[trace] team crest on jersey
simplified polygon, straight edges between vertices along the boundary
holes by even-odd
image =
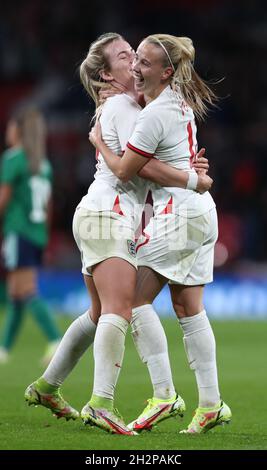
[[[131,256],[136,257],[136,247],[135,242],[131,240],[127,240],[128,250]]]

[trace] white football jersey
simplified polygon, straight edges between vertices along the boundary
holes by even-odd
[[[197,151],[196,128],[193,111],[185,102],[181,95],[177,92],[175,93],[168,85],[159,96],[145,107],[139,114],[135,129],[127,145],[131,149],[141,155],[148,157],[154,157],[178,169],[190,172],[195,171],[191,167],[193,159]],[[202,195],[194,191],[173,187],[162,187],[156,184],[151,184],[150,188],[152,192],[154,207],[154,214],[157,215],[171,213],[178,213],[182,210],[183,214],[190,218],[199,216],[209,211],[215,204],[211,196],[208,192]]]
[[[91,211],[114,211],[128,218],[134,225],[135,229],[140,221],[142,210],[148,189],[148,184],[145,180],[135,176],[129,182],[124,183],[114,175],[105,162],[103,157],[100,153],[98,157],[97,170],[94,176],[95,179],[89,188],[87,195],[84,196],[78,206],[85,208]],[[104,105],[100,119],[103,139],[108,147],[117,155],[123,155],[128,141],[134,129],[139,114],[142,108],[129,96],[125,94],[119,94],[107,99]]]

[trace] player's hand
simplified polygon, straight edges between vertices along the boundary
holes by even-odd
[[[117,84],[108,84],[101,88],[98,94],[99,96],[100,104],[103,104],[106,100],[108,98],[124,92],[126,90],[125,89],[122,85],[115,83]]]
[[[205,173],[207,172],[209,168],[209,164],[208,159],[204,157],[205,152],[206,150],[205,148],[201,148],[199,152],[195,155],[193,162],[193,167],[198,174],[204,171]]]
[[[98,148],[99,144],[101,144],[102,140],[102,135],[101,126],[99,121],[97,121],[94,126],[89,133],[89,140],[95,148]]]
[[[198,181],[196,191],[202,194],[209,190],[211,187],[213,183],[213,179],[203,172],[204,173],[198,174]]]

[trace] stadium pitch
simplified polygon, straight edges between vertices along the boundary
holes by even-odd
[[[132,437],[127,437],[108,434],[96,428],[84,425],[80,420],[67,422],[55,419],[49,410],[39,407],[28,407],[24,401],[24,391],[27,385],[40,376],[43,370],[39,363],[46,343],[32,320],[28,318],[8,364],[0,365],[1,385],[0,389],[1,409],[0,428],[1,432],[0,449],[57,450],[186,450],[222,450],[227,449],[238,450],[267,450],[266,398],[267,383],[266,364],[266,322],[233,322],[213,322],[217,345],[218,368],[222,398],[230,405],[234,417],[230,425],[216,428],[204,435],[192,436],[179,434],[180,430],[187,426],[197,405],[197,393],[194,376],[187,363],[184,351],[181,331],[175,319],[163,320],[169,343],[169,348],[175,384],[178,392],[186,401],[187,411],[183,419],[172,418],[158,425],[153,431]],[[151,397],[152,391],[146,367],[140,360],[135,350],[130,334],[128,334],[125,357],[116,395],[116,406],[128,423],[132,420],[144,409],[146,399]],[[78,410],[89,400],[92,388],[93,367],[92,348],[83,358],[62,387],[63,396]],[[60,318],[61,326],[64,332],[70,320]]]

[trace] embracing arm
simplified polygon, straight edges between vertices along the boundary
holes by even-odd
[[[101,134],[101,127],[99,123],[90,131],[89,138],[91,142],[99,151],[105,160],[111,171],[120,179],[124,182],[128,181],[137,173],[144,178],[166,187],[177,187],[197,190],[200,192],[205,192],[210,188],[212,181],[208,175],[204,175],[189,174],[188,172],[176,169],[154,158],[150,159],[144,156],[142,156],[127,147],[126,151],[122,157],[115,155],[103,141]]]
[[[118,178],[124,182],[129,181],[133,176],[137,174],[140,169],[146,164],[148,159],[127,148],[125,152],[122,157],[120,157],[112,152],[102,139],[101,131],[101,127],[98,122],[93,128],[89,134],[89,139],[92,144],[97,148],[105,160],[106,163],[110,169]]]
[[[206,191],[208,183],[212,184],[212,179],[206,177],[205,174],[209,167],[208,160],[204,158],[205,150],[203,147],[197,154],[194,161],[193,166],[199,176],[197,178],[191,175],[189,180],[189,173],[170,166],[154,158],[148,160],[147,164],[138,172],[138,175],[143,178],[151,181],[166,187],[179,187],[185,189],[192,189],[201,193]]]
[[[174,186],[186,189],[188,181],[188,173],[170,166],[152,157],[138,173],[139,176],[145,179],[147,179],[158,184],[162,186],[169,187],[176,187]]]

